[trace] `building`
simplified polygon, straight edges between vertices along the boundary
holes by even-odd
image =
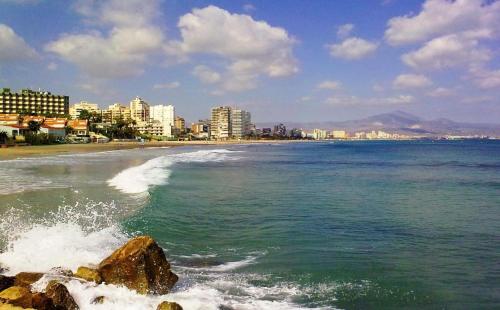
[[[346,131],[342,130],[333,130],[330,135],[332,139],[347,139],[348,137]]]
[[[68,120],[66,126],[69,127],[72,133],[78,136],[85,136],[89,135],[88,120],[81,120],[76,119],[72,120]]]
[[[174,120],[174,128],[177,135],[179,135],[185,133],[186,129],[185,124],[185,119],[179,116],[176,116]]]
[[[20,118],[19,114],[0,114],[0,125],[18,125],[21,121],[22,123],[22,118]]]
[[[137,122],[149,122],[150,120],[150,108],[149,104],[139,97],[134,98],[130,103],[131,119],[136,121]]]
[[[173,137],[173,132],[174,122],[175,110],[174,106],[170,105],[158,105],[150,107],[150,117],[153,122],[158,122],[162,124],[162,128],[161,132],[158,136]]]
[[[327,138],[327,132],[326,130],[318,129],[314,129],[313,132],[313,138],[316,140],[322,140]]]
[[[81,111],[86,110],[89,112],[98,114],[101,112],[100,111],[97,104],[86,102],[88,101],[82,101],[80,102],[75,104],[69,109],[69,113],[72,119],[78,119],[80,115]]]
[[[232,137],[232,133],[231,108],[226,106],[221,106],[219,107],[215,107],[211,109],[211,131],[210,135],[212,139],[228,139]]]
[[[274,126],[273,133],[274,136],[279,138],[283,138],[286,137],[287,133],[287,130],[285,125],[281,123],[279,124]]]
[[[131,119],[131,112],[130,108],[119,103],[115,103],[115,104],[109,106],[107,110],[103,111],[102,112],[102,116],[103,122],[115,124],[118,120],[124,120],[126,121]]]
[[[206,139],[210,138],[210,120],[198,120],[200,121],[191,124],[191,132],[194,137],[198,139]]]
[[[231,118],[232,136],[237,139],[240,139],[246,136],[249,136],[251,132],[251,113],[244,110],[236,109],[231,110]]]
[[[19,93],[14,93],[8,88],[0,89],[0,114],[4,113],[9,114],[19,113],[38,114],[55,114],[62,115],[69,114],[69,97],[64,95],[54,95],[49,92],[43,91],[33,91],[28,89],[24,89]]]

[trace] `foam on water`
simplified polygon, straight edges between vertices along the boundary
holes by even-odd
[[[109,185],[125,193],[132,194],[137,194],[146,193],[150,187],[158,185],[166,184],[171,172],[169,169],[174,163],[189,162],[219,162],[232,159],[237,159],[237,157],[228,155],[237,152],[224,149],[216,149],[212,150],[203,150],[192,152],[177,154],[172,154],[158,157],[150,160],[138,166],[128,168],[122,171],[108,181]]]

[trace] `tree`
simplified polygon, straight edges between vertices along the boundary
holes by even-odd
[[[92,116],[92,114],[87,110],[81,110],[79,115],[78,118],[78,119],[85,120],[90,120]]]
[[[0,144],[4,144],[6,143],[8,139],[8,135],[7,132],[3,131],[0,131]]]
[[[40,130],[41,126],[41,124],[39,122],[32,120],[28,122],[28,126],[29,130],[36,133]]]

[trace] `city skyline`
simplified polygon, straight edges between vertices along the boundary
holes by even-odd
[[[497,122],[500,117],[500,70],[498,66],[500,2],[475,0],[375,1],[356,3],[321,1],[310,2],[288,1],[286,5],[262,1],[150,1],[146,3],[139,1],[74,1],[68,6],[65,1],[0,0],[0,87],[45,89],[70,95],[71,104],[84,100],[98,104],[102,108],[117,102],[126,103],[138,95],[152,105],[175,105],[178,114],[192,121],[208,115],[212,106],[232,106],[252,111],[252,117],[260,122],[281,121],[339,121],[360,118],[389,111],[400,110],[430,119],[442,117],[469,122]]]

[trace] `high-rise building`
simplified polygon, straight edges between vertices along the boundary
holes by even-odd
[[[174,130],[176,135],[180,135],[185,133],[186,132],[185,123],[185,119],[179,116],[176,116],[174,120]]]
[[[69,97],[62,95],[54,95],[49,92],[43,91],[33,91],[29,89],[24,89],[19,93],[14,93],[8,88],[0,89],[0,113],[20,113],[22,112],[38,114],[58,114],[60,115],[69,114]]]
[[[102,113],[104,123],[105,122],[115,124],[118,120],[122,120],[127,121],[131,119],[131,112],[130,108],[126,106],[119,103],[115,103],[115,104],[110,105],[107,110]]]
[[[210,120],[199,120],[198,122],[194,123],[191,124],[191,132],[195,138],[204,139],[206,139],[210,137]]]
[[[211,139],[227,139],[232,137],[231,107],[227,107],[220,106],[222,107],[215,107],[211,109]]]
[[[137,97],[131,101],[130,104],[131,118],[137,122],[149,122],[150,120],[150,108],[149,104],[139,97]]]
[[[250,135],[251,129],[251,113],[240,109],[233,109],[231,112],[231,117],[232,137],[239,139],[246,136]]]
[[[161,136],[169,137],[173,137],[173,131],[175,110],[174,106],[170,105],[157,105],[150,108],[150,116],[153,121],[156,121],[162,124],[162,129]]]
[[[274,126],[273,133],[274,136],[279,138],[283,138],[286,137],[287,133],[286,127],[284,124],[280,123],[280,124]]]
[[[98,105],[93,103],[90,103],[86,101],[80,101],[79,103],[75,103],[74,105],[70,107],[69,112],[70,115],[72,119],[77,119],[80,115],[81,111],[86,110],[89,112],[94,113],[100,113],[100,111]]]
[[[318,129],[314,129],[313,132],[313,138],[316,140],[322,140],[327,138],[327,132],[326,130]]]

